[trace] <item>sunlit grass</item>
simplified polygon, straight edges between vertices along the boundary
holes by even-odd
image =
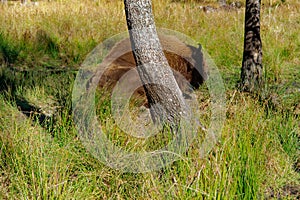
[[[300,26],[299,15],[300,5],[298,0],[275,1],[263,0],[261,30],[263,45],[263,64],[265,69],[266,91],[263,97],[257,98],[238,92],[235,88],[239,78],[243,47],[243,32],[244,10],[228,12],[205,13],[198,7],[203,4],[218,6],[214,1],[153,1],[155,19],[158,27],[176,30],[192,37],[206,49],[218,67],[223,77],[227,91],[227,107],[225,123],[218,143],[206,157],[200,158],[199,149],[202,138],[200,133],[182,159],[157,172],[141,174],[124,173],[107,167],[89,154],[81,142],[72,119],[71,94],[76,70],[89,52],[99,43],[112,36],[126,30],[126,26],[123,2],[118,0],[108,1],[103,0],[93,1],[62,0],[64,1],[40,2],[38,6],[22,6],[15,2],[10,2],[6,5],[0,5],[0,91],[0,199],[264,199],[280,197],[290,199],[296,198],[297,194],[286,195],[285,188],[294,187],[300,193],[299,156],[300,137],[299,116],[295,111],[300,101],[299,91],[300,87],[300,41],[299,34]],[[98,119],[114,144],[133,150],[155,149],[164,145],[156,136],[145,141],[133,137],[121,131],[112,116],[109,95],[99,93],[96,99]],[[199,100],[205,126],[209,124],[210,117],[208,92],[201,88]],[[41,122],[39,115],[48,108],[55,108],[49,120]],[[30,103],[36,110],[22,114],[22,102]]]

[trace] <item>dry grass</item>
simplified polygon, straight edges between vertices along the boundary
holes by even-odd
[[[292,191],[300,192],[300,176],[297,168],[299,157],[299,115],[294,112],[299,105],[300,75],[300,40],[299,36],[300,24],[300,2],[296,0],[286,0],[285,4],[278,0],[263,0],[261,23],[266,84],[266,93],[261,100],[236,91],[235,87],[239,77],[243,46],[243,30],[244,10],[227,12],[204,13],[198,6],[205,4],[217,6],[216,2],[208,1],[153,1],[156,26],[179,31],[190,36],[203,45],[218,66],[223,77],[227,91],[227,105],[226,120],[219,143],[204,159],[200,159],[198,149],[201,138],[197,138],[183,159],[158,172],[139,174],[123,173],[103,165],[86,151],[79,139],[72,118],[71,96],[74,74],[70,69],[77,69],[86,56],[97,44],[114,35],[126,30],[123,2],[119,0],[102,0],[94,1],[63,0],[49,2],[43,1],[37,6],[21,6],[18,2],[0,5],[0,59],[1,63],[0,82],[0,198],[5,199],[234,199],[270,199],[278,197],[289,199],[298,198]],[[46,122],[40,123],[35,113],[29,118],[22,116],[18,110],[20,97],[33,103],[40,102],[47,104],[53,100],[59,105],[58,113]],[[110,112],[110,98],[100,98],[97,110],[100,120],[106,121],[106,127],[114,132],[113,138],[120,146],[129,142],[134,148],[135,138],[131,141],[118,130]],[[206,107],[209,101],[206,97],[207,91],[203,87],[198,93],[202,93],[200,105]],[[155,139],[148,143],[150,149],[160,145]],[[11,69],[26,69],[23,73]],[[68,71],[55,71],[66,67]]]

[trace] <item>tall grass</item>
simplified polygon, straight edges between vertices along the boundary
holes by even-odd
[[[141,174],[124,173],[107,167],[89,154],[81,142],[72,119],[71,96],[75,73],[88,52],[105,39],[126,29],[123,1],[85,1],[69,0],[67,1],[40,2],[39,6],[22,6],[12,3],[0,6],[0,84],[0,199],[270,199],[274,198],[291,199],[299,198],[300,184],[299,163],[300,139],[299,115],[295,111],[299,103],[300,73],[299,2],[295,0],[285,1],[262,1],[262,37],[263,43],[265,76],[268,89],[264,98],[252,97],[234,90],[239,77],[243,46],[243,29],[244,11],[205,13],[198,7],[203,4],[217,5],[213,1],[153,1],[156,26],[177,30],[190,36],[203,45],[217,64],[223,77],[227,91],[227,107],[225,123],[218,143],[206,157],[201,158],[199,151],[201,137],[197,137],[181,160],[159,171]],[[153,139],[142,142],[121,132],[112,118],[109,96],[100,93],[96,101],[99,120],[105,124],[107,130],[113,132],[111,139],[117,144],[125,148],[138,148],[142,145],[150,149],[162,145],[161,141]],[[202,88],[198,92],[200,96],[199,102],[204,114],[204,125],[209,119],[209,97],[206,90]],[[41,121],[41,115],[49,116]],[[30,107],[25,113],[24,106]]]

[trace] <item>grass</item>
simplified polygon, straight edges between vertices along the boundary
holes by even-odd
[[[84,147],[80,140],[72,118],[71,96],[76,72],[87,54],[99,43],[115,34],[126,31],[125,18],[122,1],[94,1],[60,0],[62,1],[42,2],[37,6],[21,6],[13,2],[0,6],[0,134],[0,199],[279,199],[299,199],[300,187],[299,161],[300,145],[299,103],[300,99],[300,38],[298,33],[300,28],[299,13],[300,5],[297,0],[275,1],[262,1],[261,32],[263,43],[263,63],[265,71],[265,92],[260,98],[236,91],[236,85],[239,79],[243,47],[243,29],[244,11],[205,13],[198,8],[203,4],[217,5],[210,1],[153,1],[155,18],[157,26],[179,31],[190,36],[203,45],[218,66],[225,83],[227,99],[225,123],[218,143],[206,157],[201,158],[198,150],[201,139],[197,137],[181,160],[159,171],[140,174],[126,173],[107,167],[91,155]],[[155,149],[163,144],[160,135],[145,141],[131,137],[117,128],[116,122],[112,118],[109,96],[99,93],[97,108],[98,119],[105,124],[105,129],[111,132],[110,139],[117,145],[131,149]],[[204,114],[202,120],[206,126],[209,122],[209,97],[205,87],[196,92],[200,95],[199,104]]]

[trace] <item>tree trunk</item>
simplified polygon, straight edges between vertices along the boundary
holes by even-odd
[[[151,0],[124,0],[126,17],[134,58],[137,65],[137,69],[145,90],[150,109],[152,120],[156,123],[166,123],[173,127],[179,124],[180,117],[183,117],[187,112],[187,108],[181,92],[175,79],[172,71],[163,52],[157,33],[152,11]]]
[[[243,58],[242,68],[241,73],[241,87],[242,91],[252,92],[259,91],[262,87],[262,45],[260,35],[260,10],[261,0],[246,0],[245,21],[244,49]]]

